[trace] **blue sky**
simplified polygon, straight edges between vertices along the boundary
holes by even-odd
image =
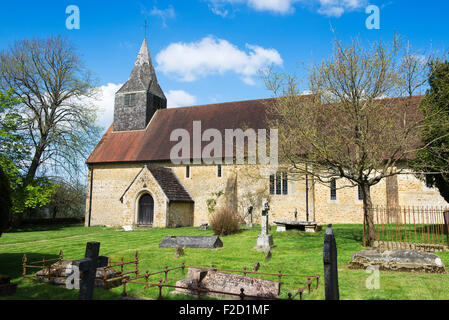
[[[144,20],[148,19],[150,49],[161,86],[167,95],[171,106],[184,106],[270,97],[270,93],[257,76],[257,70],[273,63],[279,70],[291,73],[298,71],[300,76],[304,75],[301,64],[309,65],[330,55],[333,35],[330,30],[331,24],[341,40],[347,41],[355,37],[368,41],[380,39],[391,40],[395,31],[400,34],[416,48],[433,48],[441,51],[448,47],[449,1],[361,0],[197,0],[59,1],[10,1],[2,3],[0,14],[0,48],[5,49],[14,41],[22,38],[43,37],[60,34],[68,37],[78,48],[86,64],[98,79],[98,84],[103,87],[103,95],[98,103],[103,111],[100,123],[105,127],[112,121],[113,95],[120,85],[127,80],[144,36]],[[77,5],[80,11],[80,30],[70,30],[66,29],[66,8],[70,5]],[[367,30],[365,22],[369,15],[364,11],[368,5],[376,5],[380,10],[380,30]]]

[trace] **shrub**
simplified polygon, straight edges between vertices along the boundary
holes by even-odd
[[[4,172],[0,165],[0,237],[3,231],[7,229],[9,225],[10,212],[12,204],[11,199],[11,192],[8,178]]]
[[[213,215],[210,222],[211,227],[215,235],[229,235],[237,233],[240,229],[240,218],[232,208],[226,207],[220,209],[216,212]]]

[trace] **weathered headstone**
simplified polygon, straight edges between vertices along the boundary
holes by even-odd
[[[251,277],[233,274],[217,272],[205,269],[189,268],[188,274],[186,279],[177,282],[175,286],[183,288],[177,288],[174,292],[186,293],[191,295],[198,296],[198,288],[203,289],[202,295],[208,294],[208,296],[225,298],[238,299],[238,296],[226,295],[226,293],[240,294],[242,289],[244,289],[244,294],[261,298],[275,298],[279,296],[280,292],[280,282],[255,278]],[[223,292],[225,293],[216,293],[211,292],[207,293],[207,290]]]
[[[325,289],[325,300],[339,300],[338,270],[337,263],[337,250],[335,238],[332,228],[332,225],[328,225],[328,227],[326,230],[324,239],[323,256],[324,267]]]
[[[223,247],[223,244],[219,236],[168,236],[163,239],[159,245],[159,248],[197,248],[212,249],[216,248]]]
[[[175,254],[176,258],[178,258],[184,256],[184,249],[182,248],[176,248],[175,250]]]
[[[253,271],[256,272],[258,271],[260,267],[260,263],[258,262],[256,262],[253,267]]]
[[[209,226],[209,224],[207,223],[202,223],[199,228],[200,231],[204,231],[208,230]]]
[[[247,227],[251,229],[253,226],[253,206],[249,206],[248,209],[248,222]]]
[[[269,211],[269,207],[268,200],[264,198],[262,208],[263,208],[262,212],[261,221],[261,234],[258,236],[257,241],[255,248],[257,251],[261,251],[265,252],[274,247],[273,239],[271,234],[268,233],[268,227],[269,229],[268,220],[269,216],[268,215]]]
[[[348,266],[351,269],[366,269],[371,266],[375,266],[382,270],[390,271],[409,272],[436,273],[446,273],[445,266],[439,256],[428,252],[405,250],[363,250],[353,254]]]
[[[100,243],[98,242],[89,242],[86,246],[85,258],[80,260],[76,260],[72,262],[72,265],[77,267],[82,274],[80,283],[79,300],[92,300],[95,283],[96,272],[98,267],[103,267],[107,265],[108,257],[99,257]]]
[[[266,254],[265,259],[266,262],[270,260],[271,260],[272,256],[271,250],[268,250]]]

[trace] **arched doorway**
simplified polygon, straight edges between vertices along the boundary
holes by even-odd
[[[139,199],[138,216],[138,224],[141,225],[151,225],[153,224],[154,212],[154,201],[151,195],[147,194],[145,194]]]

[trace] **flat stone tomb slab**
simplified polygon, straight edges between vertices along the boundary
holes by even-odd
[[[261,298],[274,298],[279,296],[280,292],[280,283],[276,281],[267,280],[227,273],[223,273],[205,269],[189,268],[188,274],[186,279],[177,282],[175,286],[184,287],[185,289],[178,288],[174,291],[197,296],[198,292],[193,289],[198,288],[236,294],[240,294],[243,287],[244,291],[244,294]],[[238,296],[209,292],[207,296],[224,298],[227,299],[239,299]]]
[[[163,239],[159,245],[159,248],[196,248],[209,249],[220,248],[224,246],[219,236],[168,236]]]
[[[285,232],[286,230],[293,229],[297,229],[301,231],[311,232],[311,233],[315,232],[317,225],[318,224],[314,221],[303,221],[277,220],[273,222],[277,225],[277,232]]]
[[[404,250],[363,250],[353,254],[348,267],[352,269],[365,269],[370,266],[377,266],[381,270],[393,271],[410,272],[435,273],[445,273],[445,267],[439,256],[427,252]]]

